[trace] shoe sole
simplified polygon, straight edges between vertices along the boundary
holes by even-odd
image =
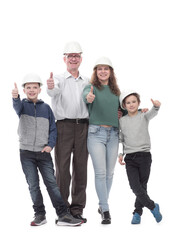
[[[38,224],[34,222],[31,222],[30,226],[40,226],[47,223],[46,219],[45,221],[44,219],[42,222]]]
[[[79,226],[84,223],[83,222],[82,220],[81,222],[72,224],[72,223],[61,222],[57,220],[55,222],[56,225],[61,226],[74,226],[72,227],[77,226]]]

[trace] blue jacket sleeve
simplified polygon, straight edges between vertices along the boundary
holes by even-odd
[[[55,122],[55,118],[53,113],[50,107],[49,106],[50,110],[49,119],[49,125],[50,123],[49,128],[49,133],[48,146],[51,146],[49,147],[54,148],[55,144],[56,146],[57,134],[57,130]]]
[[[20,117],[23,107],[23,104],[20,98],[19,96],[19,98],[15,99],[17,98],[13,98],[13,107],[19,117]]]

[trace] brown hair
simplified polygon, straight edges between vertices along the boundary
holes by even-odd
[[[120,90],[117,84],[117,80],[115,76],[113,68],[112,69],[109,65],[110,71],[110,75],[108,84],[111,91],[113,93],[118,96],[120,95]],[[103,87],[103,86],[99,80],[97,76],[97,67],[95,67],[91,78],[91,81],[90,81],[92,85],[93,85],[99,89],[102,89]]]

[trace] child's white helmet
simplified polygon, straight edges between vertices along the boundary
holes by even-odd
[[[127,90],[123,91],[120,95],[119,100],[120,100],[120,104],[121,108],[125,110],[125,108],[123,106],[123,100],[128,96],[135,93],[138,94],[135,90]]]
[[[26,75],[23,79],[22,83],[22,87],[25,87],[23,86],[27,83],[39,83],[41,87],[43,84],[41,79],[37,74],[33,73],[30,73]]]

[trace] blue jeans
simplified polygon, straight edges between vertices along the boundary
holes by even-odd
[[[52,159],[50,153],[35,152],[23,150],[20,150],[20,158],[23,170],[24,173],[28,184],[31,197],[33,202],[33,206],[35,213],[35,215],[45,215],[45,212],[46,213],[42,195],[39,184],[39,179],[38,170],[39,170],[42,176],[45,185],[46,185],[52,204],[55,209],[58,216],[62,216],[63,215],[67,212],[67,208],[61,197],[60,191],[56,183],[56,180],[54,175],[54,171]]]
[[[101,208],[103,212],[108,211],[109,211],[108,199],[109,197],[110,190],[112,185],[114,170],[117,158],[118,152],[118,143],[119,145],[118,136],[118,128],[112,127],[103,127],[96,125],[89,125],[88,134],[88,150],[90,154],[93,164],[95,175],[95,184],[96,190],[99,200],[99,205]]]

